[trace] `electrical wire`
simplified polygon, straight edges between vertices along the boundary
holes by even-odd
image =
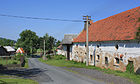
[[[59,19],[47,18],[34,17],[21,16],[12,15],[0,14],[0,16],[9,17],[17,18],[30,19],[42,20],[46,20],[59,21],[63,21],[76,22],[84,22],[81,20],[73,20],[63,19]]]

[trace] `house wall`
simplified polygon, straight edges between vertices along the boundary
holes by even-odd
[[[140,43],[136,42],[90,42],[89,45],[89,63],[90,65],[94,65],[95,63],[95,66],[103,68],[109,68],[115,70],[126,71],[126,67],[128,63],[128,59],[129,61],[133,61],[134,66],[134,70],[136,73],[140,66]],[[86,48],[85,43],[74,43],[74,45],[72,47],[72,55],[71,60],[74,60],[80,62],[86,62]],[[115,47],[115,45],[118,45],[119,46],[117,50]],[[96,46],[99,45],[99,47]],[[119,60],[119,64],[118,62]]]

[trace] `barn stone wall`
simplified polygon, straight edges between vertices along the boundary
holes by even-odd
[[[116,42],[118,43],[114,42],[90,42],[89,45],[89,65],[94,65],[98,67],[105,68],[109,68],[115,70],[126,71],[126,67],[128,63],[128,61],[133,61],[134,69],[135,72],[140,72],[139,70],[140,68],[140,43],[136,42]],[[79,62],[84,62],[85,64],[86,60],[86,48],[85,43],[74,43],[72,46],[72,53],[71,60],[73,60]],[[116,45],[118,45],[118,49],[117,50]],[[97,46],[98,44],[98,48]]]

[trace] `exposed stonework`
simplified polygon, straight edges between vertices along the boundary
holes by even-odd
[[[99,47],[97,47],[95,46],[99,43],[90,43],[89,46],[89,65],[94,65],[101,68],[109,68],[113,70],[126,71],[126,67],[128,63],[128,61],[133,61],[134,69],[135,72],[138,72],[138,69],[140,69],[140,54],[139,56],[140,52],[140,44],[134,43],[130,44],[132,43],[118,43],[119,47],[117,50],[115,47],[116,43],[103,43],[100,45],[104,45]],[[75,43],[72,47],[72,59],[70,59],[78,62],[86,62],[86,50],[85,43]],[[136,45],[139,48],[135,48]],[[125,47],[126,46],[128,47]],[[132,47],[129,47],[130,46]],[[140,73],[140,70],[139,71]]]

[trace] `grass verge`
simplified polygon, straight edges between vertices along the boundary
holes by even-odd
[[[101,71],[105,72],[103,73],[113,74],[117,76],[123,77],[127,78],[131,80],[136,84],[140,84],[140,75],[138,75],[134,73],[130,73],[126,72],[116,71],[109,69],[102,69],[98,67],[90,66],[91,65],[87,66],[86,65],[85,63],[81,63],[73,61],[68,61],[64,59],[58,59],[58,55],[55,59],[55,55],[54,58],[46,60],[44,60],[41,58],[39,58],[39,62],[40,61],[49,65],[51,65],[61,67],[75,67],[80,68],[95,69]]]
[[[28,79],[23,79],[15,77],[17,78],[14,77],[14,78],[11,76],[0,76],[0,84],[38,84],[38,82]]]

